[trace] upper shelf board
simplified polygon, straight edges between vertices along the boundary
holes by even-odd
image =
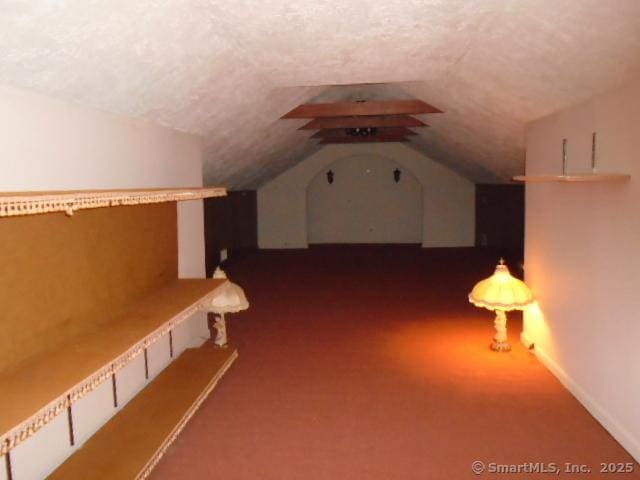
[[[218,187],[210,188],[168,188],[146,189],[94,190],[60,191],[6,192],[0,194],[0,217],[6,217],[58,212],[63,212],[71,217],[76,210],[127,205],[133,205],[202,199],[205,198],[226,196],[226,189]]]
[[[515,181],[530,183],[545,183],[554,182],[577,183],[613,182],[622,182],[630,180],[631,176],[627,174],[601,173],[589,173],[587,174],[559,175],[526,175],[513,177],[514,182]]]

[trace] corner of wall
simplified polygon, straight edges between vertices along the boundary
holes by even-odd
[[[202,200],[193,200],[191,201],[178,202],[177,208],[178,220],[178,274],[179,278],[205,278],[205,252],[204,225],[204,209]]]

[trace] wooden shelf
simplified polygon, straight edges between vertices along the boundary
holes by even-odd
[[[73,215],[75,211],[83,209],[110,207],[114,206],[147,204],[164,202],[193,200],[213,197],[226,196],[226,188],[213,187],[211,188],[178,188],[144,189],[96,190],[55,191],[13,192],[0,193],[0,217],[27,215],[58,212],[63,212],[69,216]]]
[[[146,478],[163,454],[236,358],[238,353],[234,348],[216,349],[209,340],[199,349],[188,349],[110,420],[48,478],[54,480],[88,478],[95,480],[125,480]]]
[[[517,176],[513,177],[514,181],[529,183],[545,183],[554,182],[577,183],[613,182],[621,182],[628,181],[632,176],[625,174],[601,173],[591,173],[589,174],[555,175],[531,175]]]
[[[202,308],[202,304],[208,300],[215,289],[225,280],[211,279],[185,279],[173,281],[132,305],[116,319],[68,341],[53,351],[38,355],[24,361],[15,368],[0,374],[0,433],[0,456],[10,450],[30,436],[76,401],[84,396],[110,377],[170,330]]]

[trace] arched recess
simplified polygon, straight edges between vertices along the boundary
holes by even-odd
[[[309,244],[387,243],[394,244],[421,244],[423,235],[423,202],[422,185],[407,168],[386,157],[377,155],[357,155],[339,159],[317,173],[307,186],[307,235]],[[328,183],[327,172],[333,172],[333,183]],[[395,182],[394,173],[396,169],[400,172],[399,181]]]

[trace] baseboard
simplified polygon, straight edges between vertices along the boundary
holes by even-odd
[[[574,396],[605,429],[618,441],[637,462],[640,462],[640,439],[635,438],[632,433],[627,430],[600,404],[582,387],[574,380],[543,350],[536,345],[532,348],[533,343],[523,332],[521,339],[522,343],[533,352],[536,356],[545,366]]]
[[[451,243],[447,242],[440,243],[434,242],[436,243],[420,243],[421,248],[426,249],[460,249],[473,249],[477,248],[474,243],[462,242],[461,243],[455,242]]]
[[[272,251],[285,250],[305,250],[309,248],[309,244],[289,244],[285,243],[283,244],[259,245],[258,248],[260,250]]]
[[[526,335],[524,331],[522,332],[521,333],[520,338],[521,342],[527,349],[532,350],[535,348],[535,345],[532,339],[531,339]]]
[[[368,247],[366,248],[375,247],[419,247],[422,245],[418,242],[411,243],[401,242],[374,242],[370,243],[362,242],[344,242],[340,243],[330,242],[324,242],[322,243],[309,243],[309,248],[322,248],[329,247],[327,248],[346,247]]]

